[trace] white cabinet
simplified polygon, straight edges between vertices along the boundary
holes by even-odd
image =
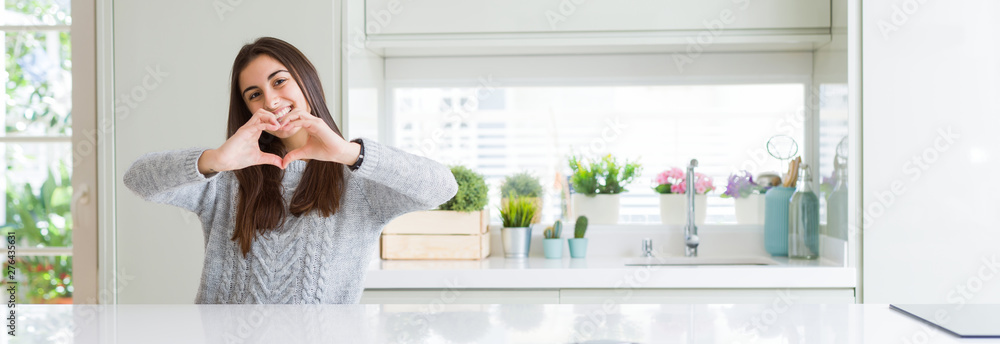
[[[367,0],[366,5],[366,23],[365,32],[369,35],[489,33],[583,32],[608,31],[704,30],[716,22],[724,30],[830,28],[830,0],[633,0],[627,1],[597,0],[422,0],[415,2],[400,0]]]
[[[636,0],[624,1],[602,0],[426,0],[417,1],[396,0],[366,0],[363,28],[356,24],[348,30],[355,35],[365,34],[365,46],[380,55],[388,57],[421,56],[622,53],[737,51],[811,51],[830,40],[831,16],[830,0]]]
[[[937,8],[925,2],[886,2],[862,1],[857,10],[862,22],[853,24],[864,29],[860,37],[852,34],[863,45],[860,64],[857,83],[850,88],[863,94],[858,104],[864,111],[856,116],[862,129],[861,163],[850,163],[862,169],[862,201],[855,211],[858,237],[863,237],[863,300],[867,303],[949,303],[949,311],[967,303],[1000,303],[1000,233],[998,229],[1000,201],[995,193],[996,187],[990,180],[992,171],[1000,170],[1000,137],[995,130],[1000,124],[1000,65],[1000,21],[995,20],[1000,7],[998,1],[955,1]],[[971,182],[969,187],[936,187],[940,181],[953,180],[956,175]]]
[[[560,303],[567,304],[602,304],[608,302],[619,304],[771,304],[775,302],[793,304],[843,304],[855,303],[854,288],[817,288],[815,289],[564,289],[560,290]]]
[[[364,290],[360,303],[365,304],[558,304],[603,304],[609,302],[616,304],[770,304],[777,303],[800,304],[846,304],[855,303],[855,292],[852,288],[739,289],[549,289],[519,290],[505,289],[483,290],[437,289],[388,289]]]
[[[370,289],[364,291],[360,300],[360,304],[554,304],[559,303],[559,290],[555,289],[517,290],[481,290],[459,289],[423,289],[419,290],[389,289],[382,289],[374,290]]]

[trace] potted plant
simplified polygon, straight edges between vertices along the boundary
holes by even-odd
[[[483,175],[463,166],[452,166],[451,171],[457,183],[458,189],[454,196],[435,210],[415,211],[397,217],[384,226],[381,238],[381,259],[482,259],[489,255],[489,240],[488,227],[490,216],[488,208],[488,189]]]
[[[735,203],[735,211],[738,224],[762,224],[764,217],[764,199],[763,195],[768,188],[758,185],[754,182],[752,174],[749,171],[743,170],[729,175],[726,192],[721,195],[722,198],[733,198]]]
[[[575,226],[574,237],[568,240],[571,258],[585,258],[587,250],[587,245],[588,239],[584,237],[588,226],[588,218],[585,216],[579,216],[576,221]]]
[[[507,201],[501,204],[500,211],[500,215],[503,225],[501,231],[504,251],[507,258],[527,258],[530,249],[531,237],[531,221],[534,217],[536,210],[535,206],[529,199],[519,196],[515,196],[507,199]]]
[[[574,214],[591,218],[595,224],[617,224],[619,215],[620,194],[627,191],[626,186],[635,180],[641,172],[641,165],[637,162],[630,162],[626,160],[624,164],[619,164],[618,160],[609,154],[596,161],[585,160],[574,156],[569,157],[569,165],[572,170],[571,183],[575,192],[572,198]]]
[[[539,223],[541,219],[541,215],[543,207],[543,189],[541,184],[537,178],[527,172],[522,172],[507,176],[501,186],[501,203],[506,203],[508,198],[517,195],[528,199],[535,205],[536,209],[535,217],[532,219],[532,223]]]
[[[658,174],[653,180],[654,184],[653,190],[660,194],[660,207],[661,223],[669,225],[683,225],[687,222],[686,173],[681,168],[673,167]],[[695,220],[698,225],[704,224],[707,204],[707,193],[715,189],[711,178],[701,173],[695,173]]]
[[[473,212],[483,210],[488,202],[487,194],[488,190],[483,176],[464,166],[452,166],[451,170],[458,186],[458,189],[455,196],[443,204],[439,205],[439,210],[446,210],[462,212]]]
[[[561,258],[562,254],[563,242],[561,238],[562,222],[558,220],[553,225],[544,230],[544,239],[543,241],[545,257],[549,259],[556,259]]]

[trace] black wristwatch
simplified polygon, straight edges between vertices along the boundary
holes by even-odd
[[[358,155],[357,161],[353,164],[348,166],[349,170],[352,171],[356,171],[361,165],[363,161],[364,157],[364,145],[362,139],[358,138],[357,139],[351,140],[351,142],[355,142],[359,144],[360,146],[359,157]]]

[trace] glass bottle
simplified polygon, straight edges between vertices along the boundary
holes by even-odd
[[[846,167],[835,164],[835,173],[836,179],[835,184],[827,200],[827,235],[842,240],[847,240],[848,234],[848,209],[847,205],[848,201],[847,182],[847,171]]]
[[[797,183],[799,188],[792,196],[789,205],[789,227],[788,231],[789,237],[788,258],[815,259],[819,257],[819,201],[817,195],[812,189],[812,176],[808,165],[802,163],[800,177]]]

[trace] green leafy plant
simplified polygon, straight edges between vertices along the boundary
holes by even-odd
[[[561,221],[557,220],[554,225],[549,227],[543,232],[546,239],[557,239],[561,238],[561,232],[563,226]]]
[[[69,134],[71,126],[71,107],[67,99],[70,95],[71,53],[71,45],[70,32],[28,30],[20,32],[8,32],[6,36],[5,53],[8,76],[6,84],[6,92],[11,98],[5,102],[6,110],[6,133],[23,132],[37,134]],[[4,9],[10,15],[22,15],[25,19],[32,18],[48,24],[69,24],[69,2],[32,0],[30,1],[8,1]]]
[[[579,216],[576,221],[575,226],[574,238],[580,239],[584,237],[587,230],[588,224],[588,220],[586,216]]]
[[[506,177],[501,187],[501,193],[502,197],[510,197],[514,195],[518,195],[526,197],[539,197],[543,194],[543,190],[542,186],[536,177],[527,172],[520,172]]]
[[[465,212],[472,212],[482,210],[488,202],[488,188],[482,175],[464,166],[454,166],[450,168],[456,180],[458,187],[456,195],[450,200],[439,206],[439,210],[449,210]]]
[[[72,238],[72,219],[70,209],[72,191],[69,172],[64,162],[59,165],[59,178],[49,171],[47,178],[36,191],[30,184],[17,185],[8,177],[6,195],[6,222],[0,229],[5,241],[9,233],[14,233],[18,247],[47,247],[70,246]],[[26,298],[20,302],[33,303],[48,303],[71,297],[72,267],[72,259],[65,256],[48,257],[40,256],[23,256],[17,258],[15,265],[20,278],[19,282],[18,295]]]
[[[529,227],[536,211],[535,205],[528,198],[519,196],[509,197],[499,208],[503,227],[509,228],[522,227]]]
[[[626,160],[624,164],[620,164],[617,159],[609,154],[596,161],[581,158],[574,155],[569,158],[569,165],[573,173],[571,180],[574,190],[578,193],[586,195],[605,194],[619,194],[628,191],[625,187],[636,179],[641,172],[641,164]]]

